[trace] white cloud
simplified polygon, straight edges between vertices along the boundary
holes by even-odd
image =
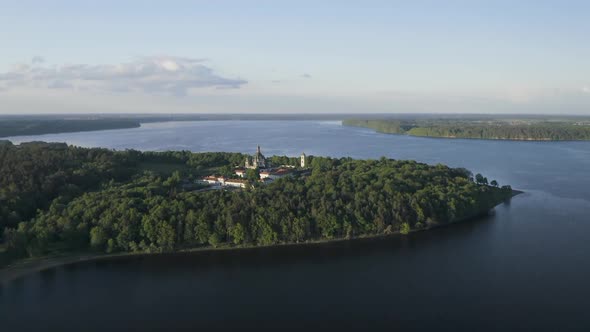
[[[303,78],[308,78],[308,79],[312,77],[310,74],[305,73],[300,76]]]
[[[178,64],[175,61],[167,59],[168,60],[161,61],[160,64],[163,68],[169,71],[176,71],[180,68]]]
[[[73,64],[57,66],[44,65],[44,60],[37,56],[31,61],[32,65],[22,64],[14,66],[12,70],[0,74],[0,89],[15,89],[19,87],[26,87],[56,89],[75,89],[91,91],[130,92],[141,92],[149,94],[156,94],[181,96],[187,94],[191,89],[202,88],[238,88],[247,83],[245,80],[222,77],[203,63],[204,59],[197,59],[165,56],[161,57],[146,57],[138,58],[131,62],[119,64],[90,65],[84,64]]]
[[[585,86],[581,88],[581,90],[583,93],[587,93],[590,94],[590,86]]]

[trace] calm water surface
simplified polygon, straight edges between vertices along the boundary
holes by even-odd
[[[346,330],[380,329],[385,330],[590,330],[590,142],[520,142],[434,139],[378,134],[366,129],[343,127],[336,122],[288,121],[217,121],[146,124],[142,128],[13,138],[13,142],[36,140],[64,142],[83,146],[149,150],[233,151],[251,153],[259,143],[265,154],[350,156],[357,158],[376,158],[384,156],[467,168],[527,192],[496,208],[495,215],[473,222],[460,224],[402,237],[299,247],[127,258],[103,262],[91,262],[52,269],[14,281],[0,288],[0,331],[36,330],[40,331],[171,330],[183,328],[190,330],[235,329],[246,326],[275,330],[330,327]]]

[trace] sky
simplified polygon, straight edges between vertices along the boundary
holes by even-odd
[[[419,1],[329,1],[247,1],[211,0],[169,1],[54,1],[0,0],[0,114],[57,113],[438,113],[517,113],[590,114],[590,1],[502,1]]]

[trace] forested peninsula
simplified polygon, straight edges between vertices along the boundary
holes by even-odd
[[[31,120],[27,119],[16,119],[14,120],[6,120],[0,121],[0,137],[5,137],[29,135],[37,135],[57,133],[77,132],[101,130],[116,129],[135,128],[140,127],[140,121],[132,119],[40,119]]]
[[[522,120],[515,119],[503,120],[479,119],[475,120],[445,119],[387,120],[381,119],[374,120],[349,119],[341,121],[343,125],[370,128],[378,132],[390,134],[402,134],[414,136],[449,138],[487,139],[498,140],[522,140],[545,141],[561,141],[590,140],[590,121],[547,121],[526,119]]]
[[[7,141],[0,141],[0,266],[25,258],[82,253],[145,253],[168,252],[193,248],[208,248],[275,245],[372,236],[421,230],[482,215],[514,194],[510,186],[501,186],[479,174],[475,176],[465,169],[382,158],[377,160],[358,160],[346,158],[309,157],[309,169],[266,185],[252,180],[245,189],[208,190],[198,181],[203,175],[215,173],[232,177],[234,166],[243,166],[245,155],[237,153],[216,153],[115,151],[97,148],[89,149],[54,143],[33,142],[14,145]],[[273,164],[298,166],[298,158],[277,156],[269,158]]]

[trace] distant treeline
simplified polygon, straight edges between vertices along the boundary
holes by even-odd
[[[342,121],[343,125],[371,128],[379,132],[393,134],[404,134],[416,136],[451,138],[493,139],[514,140],[590,140],[590,124],[585,122],[530,121],[502,121],[498,120],[482,121],[454,120],[364,120],[350,119]]]
[[[137,120],[129,119],[59,119],[33,120],[27,120],[23,119],[7,120],[0,120],[0,137],[4,137],[30,135],[38,135],[54,133],[76,132],[100,130],[114,129],[133,128],[139,127],[141,123]]]
[[[177,172],[164,176],[143,167],[150,163],[166,163],[172,168],[185,169],[210,173],[243,162],[244,156],[237,153],[216,153],[116,151],[73,147],[62,144],[32,143],[18,145],[0,144],[0,229],[5,253],[0,255],[0,261],[22,257],[34,257],[57,253],[86,251],[105,252],[158,252],[205,246],[236,245],[266,245],[394,233],[405,233],[467,218],[484,213],[512,195],[510,186],[501,187],[480,175],[474,176],[466,170],[391,159],[363,160],[310,157],[310,174],[280,179],[266,186],[252,181],[246,190],[195,191],[186,187],[193,174]],[[292,158],[276,157],[277,162],[290,162]]]
[[[139,127],[141,123],[181,121],[206,121],[229,120],[312,120],[341,120],[343,115],[325,114],[176,114],[166,115],[130,114],[117,116],[113,115],[89,115],[77,114],[69,116],[59,115],[0,115],[0,138],[4,137],[36,135],[59,133],[92,131],[100,130],[134,128]]]

